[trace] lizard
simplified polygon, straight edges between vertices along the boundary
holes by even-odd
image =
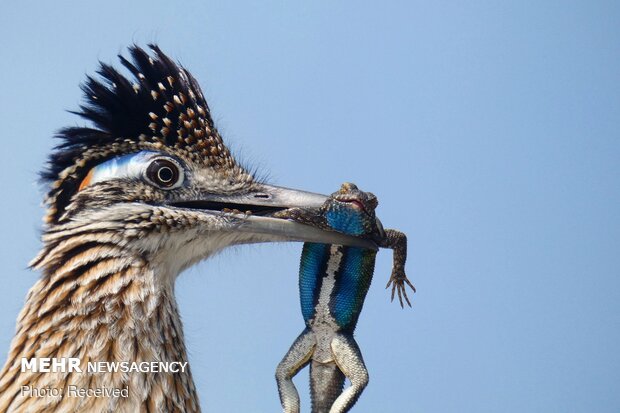
[[[300,262],[299,285],[301,308],[306,327],[292,345],[276,369],[276,379],[281,403],[284,413],[298,413],[300,409],[299,395],[292,379],[303,367],[310,364],[310,382],[312,413],[341,413],[348,412],[360,396],[368,382],[368,374],[362,355],[353,335],[373,275],[377,251],[355,247],[305,242]],[[281,212],[290,219],[349,234],[371,238],[379,247],[393,249],[394,253],[392,274],[386,287],[392,287],[392,301],[397,292],[400,303],[404,308],[403,299],[411,307],[406,291],[406,284],[415,292],[415,288],[405,275],[404,267],[406,259],[407,239],[404,233],[391,229],[384,229],[374,213],[379,201],[373,193],[360,191],[353,183],[346,183],[323,204],[318,212],[297,208]],[[343,391],[345,377],[350,380],[351,386]]]

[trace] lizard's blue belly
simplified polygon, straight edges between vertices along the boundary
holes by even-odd
[[[341,329],[354,329],[371,282],[375,264],[376,252],[369,250],[351,247],[334,246],[327,244],[305,243],[302,254],[299,281],[301,309],[306,324],[311,327],[314,320],[328,315]]]

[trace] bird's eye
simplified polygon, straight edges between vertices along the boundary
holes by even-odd
[[[170,189],[177,186],[182,182],[182,174],[179,165],[172,161],[167,159],[156,159],[149,164],[146,171],[146,178],[154,184],[164,189]]]

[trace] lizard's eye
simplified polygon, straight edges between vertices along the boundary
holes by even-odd
[[[179,186],[183,180],[183,174],[180,165],[168,158],[159,158],[152,161],[147,168],[145,176],[151,183],[163,189],[171,189]]]

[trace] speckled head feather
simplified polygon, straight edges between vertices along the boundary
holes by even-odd
[[[251,176],[237,163],[224,144],[214,125],[207,103],[197,82],[189,72],[171,60],[156,45],[150,45],[152,56],[138,46],[129,47],[132,62],[119,55],[121,63],[134,77],[130,80],[108,64],[101,63],[98,72],[100,80],[89,76],[82,86],[85,102],[75,114],[93,123],[94,127],[70,127],[61,130],[57,136],[62,141],[51,154],[47,168],[42,174],[42,180],[51,185],[46,201],[49,208],[45,222],[54,223],[60,220],[66,207],[91,168],[104,161],[119,155],[151,149],[160,150],[167,147],[195,162],[217,170],[221,173],[251,181]]]

